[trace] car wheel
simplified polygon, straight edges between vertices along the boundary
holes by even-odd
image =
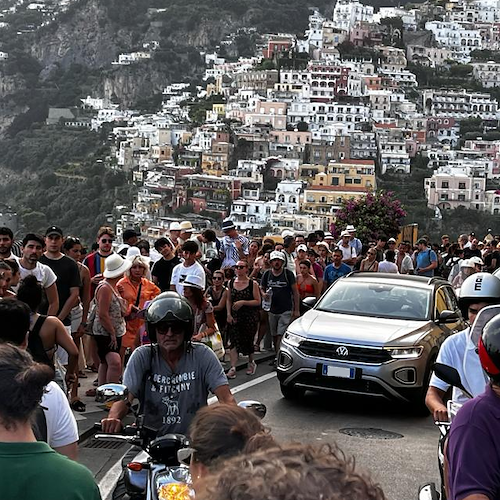
[[[285,399],[292,400],[296,400],[300,399],[304,396],[305,392],[305,389],[299,388],[292,384],[288,385],[283,385],[285,384],[280,383],[280,387],[282,394],[283,395]]]

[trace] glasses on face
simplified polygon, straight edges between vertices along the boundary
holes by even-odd
[[[211,279],[216,280],[223,280],[223,277],[217,276],[215,276]]]
[[[111,243],[114,241],[111,239],[101,239],[101,242],[104,243]]]
[[[174,335],[182,335],[184,332],[184,326],[180,324],[176,323],[161,323],[156,326],[156,330],[158,335],[166,335],[170,332]]]
[[[238,265],[234,267],[237,269],[244,269],[248,266],[243,265],[239,265],[238,267]]]
[[[186,448],[180,448],[177,452],[177,457],[179,462],[185,465],[189,466],[191,462],[193,454],[197,451],[193,448],[189,447]]]

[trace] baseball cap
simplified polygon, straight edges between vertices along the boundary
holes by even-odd
[[[285,261],[285,257],[282,251],[272,251],[270,255],[270,261],[277,259],[279,259],[283,261]]]
[[[58,235],[62,237],[63,236],[63,232],[62,229],[56,226],[51,226],[46,230],[45,235],[47,237],[53,235]]]
[[[297,247],[297,251],[306,251],[307,253],[307,246],[303,244],[301,244]]]
[[[393,238],[389,238],[387,242],[390,243],[396,243],[396,240]]]

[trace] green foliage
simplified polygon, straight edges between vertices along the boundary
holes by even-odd
[[[15,208],[20,215],[25,229],[39,231],[54,223],[60,226],[68,233],[80,236],[87,241],[92,240],[99,225],[105,222],[105,214],[113,211],[115,205],[120,204],[130,205],[132,198],[132,186],[123,172],[109,170],[101,163],[96,163],[96,159],[101,158],[110,152],[103,145],[98,134],[88,131],[77,131],[54,127],[45,127],[40,129],[20,132],[15,138],[0,141],[0,148],[4,154],[0,158],[0,165],[4,173],[12,170],[12,175],[4,175],[4,183],[0,184],[0,195],[3,200]]]
[[[470,55],[472,56],[473,61],[491,61],[500,62],[500,53],[497,51],[493,51],[488,49],[485,49],[481,50],[476,50],[472,51]]]
[[[356,228],[358,237],[365,241],[369,241],[376,240],[379,236],[384,235],[388,237],[395,237],[398,235],[406,213],[402,206],[400,201],[395,197],[393,192],[377,191],[368,194],[358,199],[344,199],[339,210],[336,213],[336,221],[332,228],[332,232],[339,236],[341,230],[345,228],[348,224],[353,224]]]
[[[365,47],[360,47],[356,46],[352,43],[347,40],[337,46],[342,58],[371,58],[374,62],[378,60],[380,56],[379,52],[373,49]]]

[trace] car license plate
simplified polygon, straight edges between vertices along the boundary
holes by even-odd
[[[328,377],[350,378],[353,379],[355,378],[355,368],[341,367],[333,366],[324,364],[322,367],[322,375]]]

